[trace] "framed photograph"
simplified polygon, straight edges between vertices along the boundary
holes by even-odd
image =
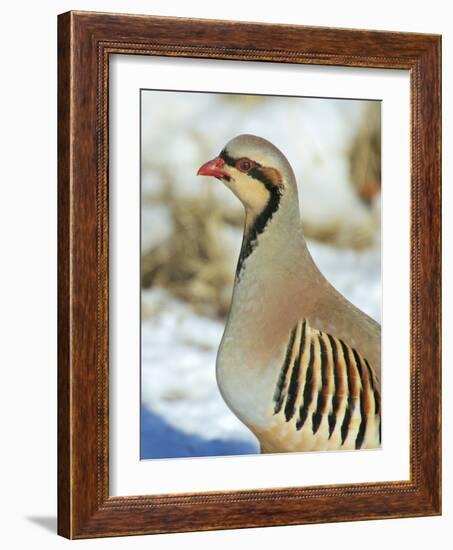
[[[59,212],[58,531],[67,539],[432,515],[441,514],[440,241],[441,92],[440,73],[441,39],[434,35],[80,12],[59,15],[58,196]]]

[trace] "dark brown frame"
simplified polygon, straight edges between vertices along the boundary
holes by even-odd
[[[69,538],[76,538],[387,518],[441,514],[441,418],[440,337],[441,259],[440,255],[441,199],[441,87],[440,80],[441,38],[435,35],[340,29],[79,12],[60,14],[58,24],[58,155],[59,308],[58,387],[58,533]],[[410,343],[411,413],[410,481],[152,496],[110,497],[108,487],[108,389],[109,381],[108,340],[108,101],[109,55],[150,55],[398,69],[410,70],[411,94],[411,266],[410,277],[411,311]]]

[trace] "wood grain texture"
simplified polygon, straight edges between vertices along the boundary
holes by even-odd
[[[58,186],[58,532],[70,535],[71,498],[70,469],[70,441],[71,433],[70,410],[70,305],[69,269],[70,258],[69,237],[70,162],[70,88],[69,41],[67,37],[70,31],[70,21],[68,15],[59,19],[58,36]]]
[[[340,521],[440,514],[440,314],[440,206],[441,102],[440,81],[441,37],[430,35],[218,21],[76,12],[59,15],[58,190],[59,271],[58,276],[59,305],[58,392],[59,407],[58,532],[65,537],[76,538]],[[411,424],[410,481],[173,495],[110,497],[108,474],[108,60],[111,53],[296,63],[398,69],[408,69],[411,76],[411,340]]]

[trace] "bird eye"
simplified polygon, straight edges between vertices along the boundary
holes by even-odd
[[[248,172],[254,165],[253,161],[252,161],[248,159],[241,159],[236,163],[236,167],[239,171],[244,172]]]

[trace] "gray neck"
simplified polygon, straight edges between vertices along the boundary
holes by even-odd
[[[302,232],[298,203],[289,197],[282,196],[279,207],[267,224],[263,232],[258,235],[252,250],[244,260],[235,283],[231,308],[217,360],[217,376],[219,387],[226,402],[245,423],[258,425],[267,419],[267,408],[272,399],[275,375],[282,347],[295,323],[304,315],[304,304],[309,306],[312,287],[318,272],[308,252]]]
[[[278,208],[267,222],[262,232],[252,241],[245,232],[244,240],[238,267],[229,322],[233,322],[237,314],[256,323],[255,316],[267,315],[268,311],[279,309],[286,298],[290,301],[295,299],[300,305],[300,296],[291,296],[291,292],[299,292],[304,289],[304,280],[312,284],[318,280],[321,284],[324,279],[315,265],[307,248],[302,229],[298,202],[293,197],[283,195]],[[248,224],[247,217],[250,213],[246,212],[246,228]],[[304,312],[299,310],[299,317]],[[245,246],[248,253],[244,255]],[[294,282],[294,290],[291,289]]]

